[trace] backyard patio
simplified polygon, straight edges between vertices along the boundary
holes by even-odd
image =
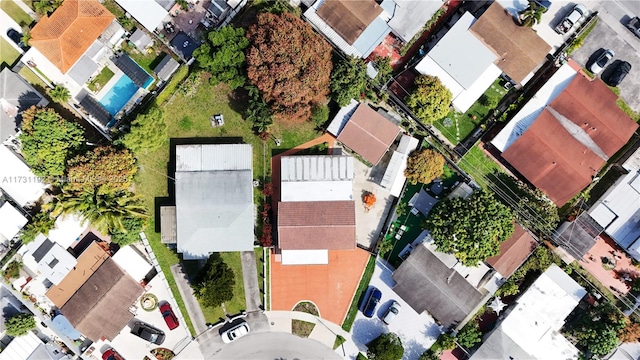
[[[631,258],[611,239],[606,234],[602,234],[597,239],[595,244],[589,251],[580,261],[580,265],[584,268],[606,287],[615,293],[622,294],[626,294],[629,292],[633,279],[640,277],[640,270],[633,263]]]

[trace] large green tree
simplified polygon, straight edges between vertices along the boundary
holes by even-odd
[[[106,193],[127,190],[131,185],[135,174],[137,170],[135,159],[131,153],[126,149],[120,150],[112,146],[100,146],[94,148],[83,155],[79,155],[72,159],[68,163],[68,177],[71,181],[67,184],[72,191],[81,191],[85,189],[92,191],[95,189],[98,193]]]
[[[167,130],[167,126],[163,118],[162,112],[159,108],[154,106],[149,109],[146,113],[139,114],[131,124],[131,128],[129,133],[125,134],[121,141],[122,144],[135,153],[142,152],[153,151],[162,146],[168,137]]]
[[[35,174],[41,177],[60,176],[64,175],[67,161],[79,152],[85,141],[83,130],[78,124],[65,120],[52,109],[32,109],[23,114],[22,131],[20,138],[22,145],[21,151],[27,163]]]
[[[404,354],[404,348],[400,339],[395,333],[383,333],[367,345],[368,349],[367,354],[368,359],[373,360],[401,360]]]
[[[6,320],[5,319],[5,323],[6,333],[11,336],[16,337],[20,336],[25,335],[36,327],[36,323],[35,319],[33,315],[29,313],[19,313]]]
[[[452,100],[452,93],[441,83],[440,79],[434,76],[426,75],[419,75],[415,81],[413,90],[405,99],[407,106],[424,122],[429,124],[442,118],[449,112],[449,108]]]
[[[225,82],[233,89],[235,89],[244,85],[246,80],[245,68],[246,64],[244,50],[249,46],[249,42],[245,35],[245,30],[242,28],[238,28],[228,25],[208,33],[207,39],[199,48],[194,51],[193,55],[200,66],[212,74],[211,83]]]
[[[566,325],[569,333],[577,340],[577,347],[588,350],[597,356],[604,356],[619,345],[618,333],[626,326],[626,319],[619,310],[609,303],[602,303],[589,309],[585,315],[578,317]]]
[[[264,99],[274,112],[275,119],[296,122],[305,121],[311,119],[311,106],[316,103],[325,103],[329,88],[331,67],[331,48],[327,42],[315,32],[309,24],[292,14],[286,12],[279,15],[268,13],[259,14],[255,23],[249,29],[247,34],[250,44],[247,50],[247,71],[249,80],[260,90]]]
[[[41,233],[47,235],[50,230],[54,228],[55,224],[55,218],[51,217],[48,212],[39,212],[34,216],[29,223],[22,230],[20,234],[20,239],[24,245],[32,241]]]
[[[194,290],[194,294],[204,306],[215,307],[219,306],[224,302],[233,299],[233,291],[235,284],[235,279],[233,270],[225,263],[219,253],[212,253],[204,267],[200,270],[195,279],[192,286]]]
[[[407,179],[414,185],[418,183],[428,184],[443,174],[445,161],[443,156],[431,149],[423,149],[412,152],[407,159],[407,165],[404,174]]]
[[[527,27],[531,27],[541,22],[541,18],[543,13],[545,12],[545,8],[540,5],[534,1],[529,1],[528,7],[518,13],[521,25]]]
[[[347,105],[351,99],[360,99],[361,95],[366,89],[368,80],[367,67],[365,63],[362,59],[351,56],[346,59],[339,57],[333,61],[335,65],[331,73],[331,79],[330,86],[332,99],[337,102],[340,107]]]
[[[513,215],[509,208],[496,200],[491,193],[481,190],[477,190],[467,201],[461,198],[446,199],[438,203],[431,211],[424,225],[430,232],[438,251],[454,254],[464,266],[477,266],[479,262],[483,261],[489,257],[498,255],[500,243],[508,238],[514,230]]]

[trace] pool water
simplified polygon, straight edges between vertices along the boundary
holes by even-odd
[[[114,117],[126,104],[133,96],[137,92],[138,88],[129,77],[123,74],[120,78],[113,86],[98,102]]]

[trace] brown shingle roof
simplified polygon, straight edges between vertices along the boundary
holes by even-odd
[[[510,277],[513,273],[528,257],[533,251],[537,245],[536,241],[526,230],[516,223],[514,232],[510,238],[500,244],[500,254],[487,259],[487,263],[490,265],[504,277]]]
[[[82,253],[77,259],[77,263],[73,270],[71,270],[59,284],[53,286],[46,292],[46,296],[60,309],[102,264],[109,256],[96,242],[92,242]]]
[[[280,202],[278,206],[278,240],[280,248],[286,250],[318,250],[322,249],[337,250],[355,249],[356,245],[355,210],[355,201],[314,201],[312,202]]]
[[[400,128],[365,104],[360,104],[340,133],[337,139],[346,146],[360,155],[367,161],[373,164],[377,164],[399,134]]]
[[[76,329],[95,342],[103,337],[111,341],[129,322],[134,317],[129,308],[143,293],[143,287],[120,268],[110,257],[97,270],[66,303],[61,309],[62,312]]]
[[[496,64],[500,69],[516,82],[521,83],[530,72],[543,62],[551,47],[530,28],[516,25],[511,15],[496,1],[484,13],[471,27],[470,31],[479,39],[495,52],[499,57]]]
[[[324,21],[346,41],[349,45],[353,45],[355,41],[372,21],[382,12],[382,8],[373,0],[327,0],[318,8],[317,15]]]
[[[535,186],[546,193],[557,205],[562,206],[592,181],[592,177],[597,173],[605,162],[603,158],[569,132],[551,112],[550,108],[580,127],[588,136],[607,156],[611,156],[628,141],[638,126],[616,106],[616,96],[610,96],[611,91],[599,81],[590,82],[579,75],[570,84],[538,117],[534,122],[502,155],[505,159]]]
[[[89,47],[114,20],[115,16],[96,0],[65,0],[61,6],[52,13],[51,17],[46,16],[39,20],[31,31],[31,37],[30,44],[40,52],[65,74]]]

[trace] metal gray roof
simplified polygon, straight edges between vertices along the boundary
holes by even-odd
[[[152,45],[153,41],[145,32],[140,29],[136,29],[129,39],[135,46],[136,48],[142,52],[144,52],[147,46]]]
[[[165,56],[158,64],[154,69],[154,72],[159,79],[163,81],[168,81],[169,79],[178,68],[180,64],[169,55],[165,53]]]
[[[347,156],[313,155],[315,156],[285,156],[281,158],[281,181],[339,181],[352,180],[354,177],[354,158]]]
[[[20,128],[21,122],[21,117],[20,112],[34,105],[45,105],[49,102],[36,90],[20,76],[12,71],[8,68],[4,68],[0,73],[0,142],[4,141],[10,136],[16,134],[16,128]],[[12,110],[16,110],[14,115]]]
[[[394,0],[396,5],[391,19],[388,23],[394,33],[407,42],[409,41],[422,29],[425,24],[444,3],[439,0],[425,0],[421,1],[409,0]]]
[[[176,172],[212,171],[229,170],[252,170],[252,148],[250,144],[197,144],[193,145],[176,145]]]

